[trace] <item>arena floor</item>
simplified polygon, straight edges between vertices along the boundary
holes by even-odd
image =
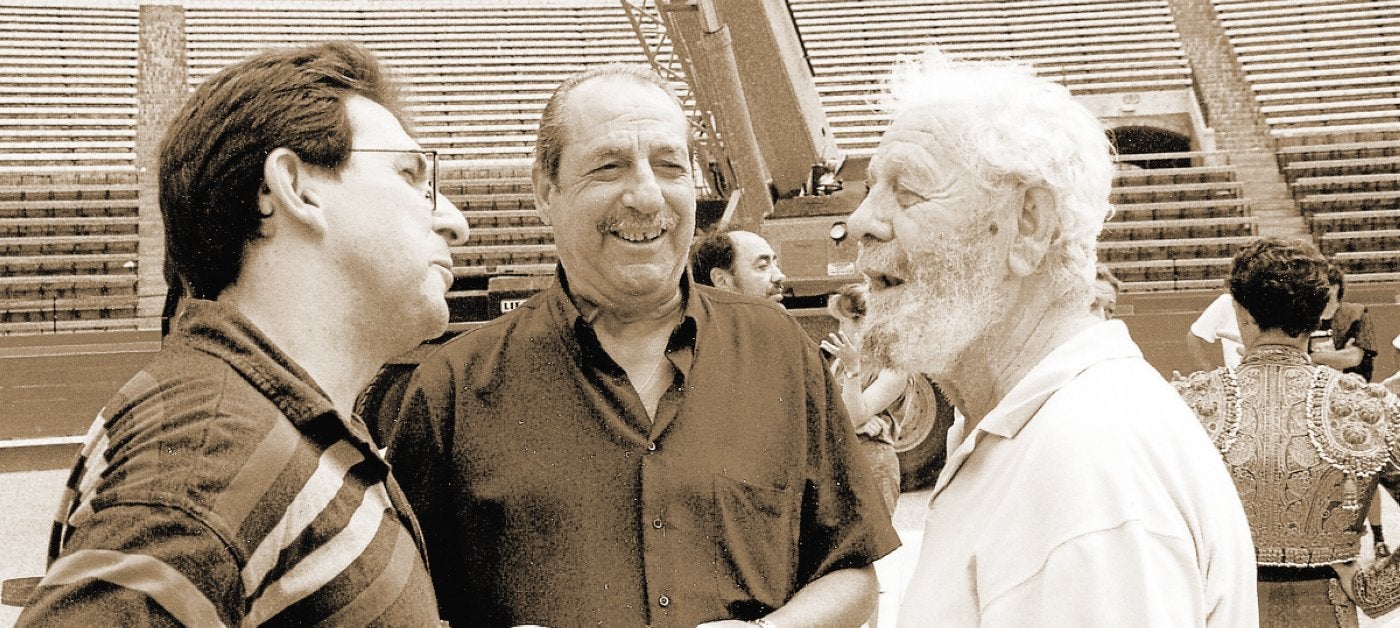
[[[5,446],[30,439],[81,435],[104,402],[159,349],[159,335],[144,331],[0,338],[0,495],[6,496],[5,508],[0,508],[0,580],[41,574],[50,525],[74,449],[71,445],[47,449]],[[1188,324],[1214,294],[1128,295],[1120,303],[1127,305],[1124,319],[1147,359],[1165,375],[1192,370],[1183,342]],[[880,625],[891,626],[897,616],[899,600],[918,553],[928,491],[903,494],[895,514],[895,524],[905,545],[877,565],[882,583]],[[1385,344],[1400,331],[1400,285],[1358,286],[1347,295],[1371,306],[1378,338]],[[1375,364],[1378,378],[1400,369],[1400,356],[1385,346]],[[1400,628],[1399,610],[1376,621],[1363,617],[1360,626],[1371,628]],[[1383,515],[1392,530],[1400,530],[1400,507],[1386,498]],[[0,626],[14,625],[19,609],[0,606]]]
[[[44,555],[51,522],[56,509],[66,474],[64,470],[0,473],[0,495],[7,495],[7,504],[0,512],[0,580],[41,574],[44,566]],[[929,490],[903,493],[896,509],[894,524],[905,545],[876,564],[881,583],[879,626],[894,626],[904,587],[916,560],[922,536],[923,514],[927,506]],[[1361,616],[1361,628],[1400,628],[1400,610],[1375,620]],[[1400,530],[1400,508],[1391,499],[1384,499],[1383,519],[1391,523],[1388,528]],[[0,606],[0,626],[12,626],[17,620],[19,608]],[[1368,560],[1370,542],[1363,543]]]

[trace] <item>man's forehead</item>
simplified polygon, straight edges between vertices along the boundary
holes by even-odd
[[[652,121],[674,126],[683,142],[687,123],[683,112],[673,99],[659,87],[632,77],[605,76],[589,80],[575,87],[566,97],[560,112],[567,132],[588,137],[594,136],[600,122],[648,123]]]
[[[748,258],[773,257],[774,253],[768,242],[756,233],[745,231],[733,231],[728,234],[740,256]]]
[[[899,168],[910,162],[926,165],[933,161],[961,161],[953,150],[945,135],[936,129],[920,123],[897,119],[885,132],[872,158],[869,170],[872,176],[881,176],[888,175],[890,170]]]
[[[346,112],[353,134],[353,144],[358,148],[395,149],[415,150],[419,148],[418,143],[410,136],[397,116],[384,106],[370,99],[357,95],[350,95],[345,101]]]

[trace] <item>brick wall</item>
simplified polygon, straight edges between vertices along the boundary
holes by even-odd
[[[187,72],[184,18],[184,8],[178,4],[143,2],[140,8],[140,42],[138,68],[138,91],[139,105],[135,148],[139,190],[139,274],[137,314],[142,329],[158,329],[166,292],[166,283],[163,276],[164,256],[164,232],[159,205],[158,158],[160,143],[169,121],[178,109],[186,95]]]

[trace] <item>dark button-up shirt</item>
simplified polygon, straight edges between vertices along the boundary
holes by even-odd
[[[437,626],[436,606],[417,525],[402,493],[358,418],[341,416],[309,376],[237,312],[216,302],[194,300],[158,355],[120,391],[94,422],[64,495],[67,501],[54,531],[49,568],[20,625],[103,626],[342,625]]]
[[[449,342],[425,360],[410,382],[402,414],[393,426],[389,458],[422,521],[445,618],[469,626],[547,625],[686,626],[719,618],[755,618],[785,603],[800,587],[836,569],[867,566],[899,545],[878,492],[866,479],[851,427],[814,343],[793,319],[774,305],[688,283],[684,317],[665,349],[676,374],[651,421],[624,371],[603,351],[591,327],[568,296],[565,283],[541,292],[511,313]]]

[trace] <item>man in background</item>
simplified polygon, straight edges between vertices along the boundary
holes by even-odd
[[[776,302],[782,302],[785,276],[779,266],[777,256],[768,242],[757,234],[746,231],[737,230],[717,232],[703,236],[695,243],[691,262],[692,278],[697,283]]]

